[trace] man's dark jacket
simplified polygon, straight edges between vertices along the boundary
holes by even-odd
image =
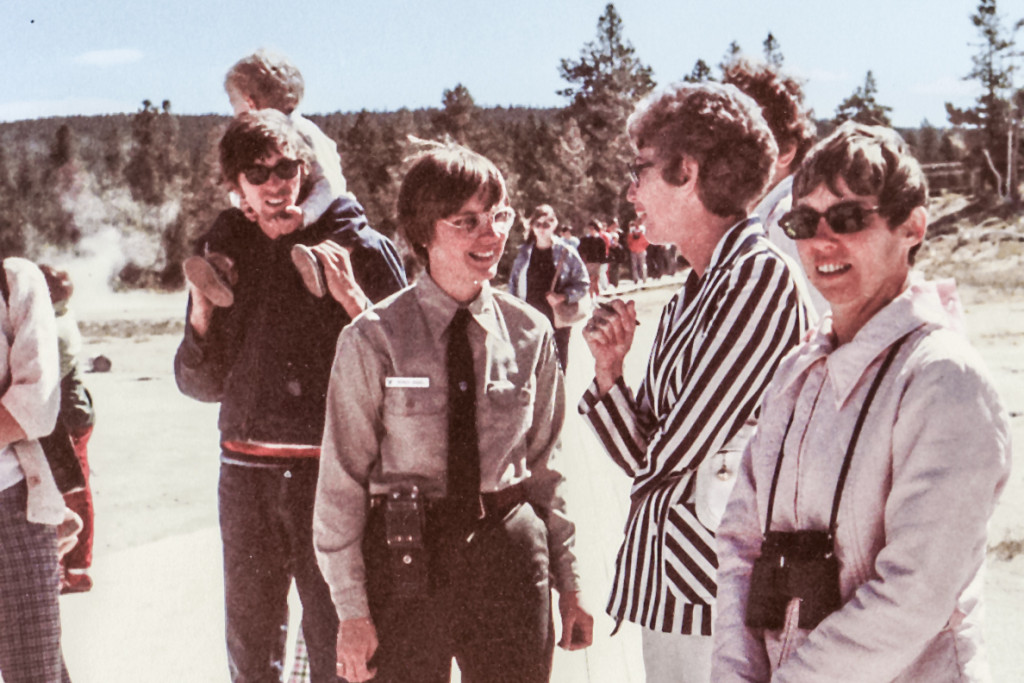
[[[322,437],[327,387],[338,334],[351,319],[329,293],[320,300],[307,291],[289,255],[294,244],[316,245],[328,238],[351,250],[351,260],[356,280],[370,299],[377,302],[407,285],[401,259],[392,242],[369,226],[362,208],[355,200],[339,198],[310,226],[272,241],[237,208],[223,211],[201,243],[231,245],[239,279],[233,287],[236,302],[229,308],[216,308],[206,338],[200,339],[186,320],[185,335],[173,362],[178,386],[183,393],[198,400],[221,403],[218,426],[223,440],[258,441],[279,444],[319,444]]]

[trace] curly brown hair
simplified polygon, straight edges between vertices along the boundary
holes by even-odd
[[[723,69],[722,82],[734,85],[757,102],[780,148],[793,145],[795,152],[792,167],[797,167],[813,145],[816,137],[816,130],[811,110],[805,108],[801,82],[785,74],[766,62],[743,58],[738,58]]]
[[[734,86],[707,82],[675,84],[652,94],[639,103],[627,122],[627,130],[635,149],[652,147],[660,160],[665,161],[663,176],[667,183],[679,184],[679,170],[685,156],[691,158],[698,164],[697,193],[707,210],[722,217],[744,216],[749,207],[765,190],[778,153],[776,142],[755,101]]]

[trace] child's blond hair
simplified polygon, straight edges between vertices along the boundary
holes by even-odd
[[[274,108],[290,115],[298,105],[304,94],[304,81],[300,71],[288,58],[281,54],[261,48],[254,53],[238,61],[228,72],[225,79],[225,90],[230,94],[234,93],[252,101],[256,109]]]

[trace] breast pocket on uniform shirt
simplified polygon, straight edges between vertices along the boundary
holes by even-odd
[[[420,457],[435,449],[443,450],[447,440],[447,392],[434,386],[424,387],[387,387],[384,393],[384,412],[383,419],[385,432],[384,439],[389,442],[381,451],[399,459]]]
[[[494,437],[497,442],[505,444],[517,441],[528,431],[532,423],[532,416],[535,399],[535,391],[532,385],[518,384],[509,380],[491,380],[485,386],[487,417],[486,428]]]

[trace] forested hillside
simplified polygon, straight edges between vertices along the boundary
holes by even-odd
[[[135,114],[45,119],[0,123],[0,253],[51,261],[105,254],[114,287],[179,288],[183,283],[180,265],[199,236],[228,204],[227,193],[218,180],[217,143],[229,119],[223,116],[177,116],[167,100],[158,106],[146,99]],[[562,223],[580,229],[591,217],[627,223],[633,209],[625,199],[631,150],[625,134],[625,122],[636,101],[654,88],[653,71],[639,60],[611,3],[599,19],[595,41],[584,44],[577,59],[562,59],[558,70],[568,86],[558,92],[567,99],[563,109],[480,108],[462,84],[442,93],[441,108],[387,112],[334,113],[308,116],[338,143],[348,184],[365,207],[372,224],[386,235],[395,235],[394,204],[405,160],[417,148],[412,139],[453,139],[491,158],[506,175],[513,207],[522,214],[540,202],[553,205]],[[924,121],[919,128],[900,130],[923,163],[968,160],[970,167],[987,170],[1001,195],[1015,197],[1015,163],[1006,164],[1000,128],[983,139],[979,121],[993,123],[994,116],[964,119],[965,128],[936,128]],[[887,124],[890,108],[876,101],[877,83],[869,70],[864,83],[837,110],[835,118],[818,121],[820,137],[846,118]],[[784,59],[771,32],[763,45],[766,60],[780,67]],[[498,277],[505,276],[523,232],[514,229]],[[701,59],[686,80],[714,79],[713,70]],[[727,52],[727,59],[741,54],[734,41]],[[985,102],[1003,102],[992,94]],[[1009,167],[1004,180],[998,169]]]
[[[181,287],[180,265],[196,238],[228,204],[226,192],[218,183],[216,145],[229,119],[223,116],[178,116],[166,102],[159,108],[146,101],[137,114],[43,119],[0,124],[0,253],[44,260],[115,246],[123,256],[113,286]],[[564,109],[477,108],[464,88],[446,92],[446,108],[414,111],[341,113],[309,116],[338,144],[349,186],[366,208],[372,224],[387,235],[394,235],[394,203],[405,159],[415,148],[408,136],[431,140],[452,137],[493,159],[506,174],[514,208],[522,212],[541,202],[552,203],[563,222],[579,228],[591,217],[628,219],[626,161],[606,147],[595,148],[585,143],[577,120]],[[957,135],[928,126],[903,132],[910,142],[917,144],[923,161],[956,159],[958,155]],[[596,188],[598,166],[610,180]]]
[[[44,119],[0,124],[0,202],[5,209],[0,217],[0,251],[40,259],[116,244],[124,251],[124,262],[118,276],[120,286],[180,287],[180,263],[196,238],[228,204],[225,190],[218,185],[216,145],[229,119],[218,116],[178,116],[171,112],[169,102],[158,108],[147,101],[136,115]],[[469,107],[456,101],[447,109],[310,116],[338,144],[349,186],[363,203],[374,226],[389,235],[394,234],[393,205],[404,158],[414,149],[407,136],[435,140],[450,135],[493,158],[507,174],[516,208],[550,200],[569,217],[582,217],[584,208],[575,206],[568,188],[578,184],[583,170],[578,152],[582,146],[562,126],[556,111],[513,109],[476,110],[466,92]]]

